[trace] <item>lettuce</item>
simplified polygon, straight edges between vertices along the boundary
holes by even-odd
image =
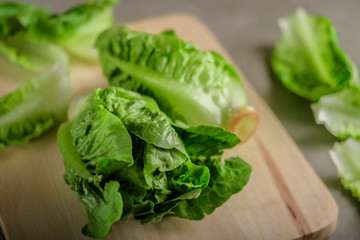
[[[219,127],[203,125],[192,127],[175,125],[159,108],[151,98],[117,87],[110,87],[104,90],[97,89],[74,104],[71,120],[61,125],[58,132],[58,143],[66,169],[65,179],[83,203],[88,214],[88,224],[82,229],[85,235],[96,238],[102,238],[106,236],[114,222],[120,219],[133,219],[142,223],[159,222],[166,214],[191,219],[200,219],[206,214],[210,214],[236,193],[240,191],[249,179],[251,169],[249,165],[239,158],[226,159],[224,164],[221,158],[224,149],[233,147],[241,141],[233,134]],[[198,211],[202,217],[190,217],[192,200],[196,201]]]
[[[317,124],[324,124],[327,129],[335,136],[339,139],[344,140],[350,137],[360,140],[360,88],[347,88],[339,92],[321,97],[317,103],[312,104],[312,109],[314,113]]]
[[[46,18],[42,18],[30,27],[30,33],[34,36],[52,41],[62,46],[71,54],[86,60],[97,61],[97,52],[93,46],[98,35],[103,31],[113,25],[114,20],[112,7],[119,1],[117,0],[93,0],[76,6],[62,13],[52,15]]]
[[[311,16],[302,9],[298,9],[295,13],[287,18],[282,19],[278,22],[282,31],[282,36],[276,45],[272,55],[271,64],[274,73],[289,90],[300,96],[308,99],[311,101],[317,101],[323,96],[328,94],[337,92],[348,86],[359,86],[359,82],[357,68],[353,62],[344,52],[339,46],[337,33],[335,28],[327,18]]]
[[[231,114],[246,104],[246,94],[241,80],[234,67],[227,62],[223,57],[213,51],[200,51],[192,42],[185,42],[176,36],[174,32],[168,31],[158,34],[153,34],[132,31],[125,27],[114,27],[100,34],[96,42],[96,46],[99,51],[100,62],[104,73],[111,85],[118,86],[153,97],[158,103],[161,110],[165,112],[175,123],[184,123],[191,126],[206,124],[220,126],[228,128],[232,121]]]
[[[351,191],[354,197],[360,201],[360,163],[359,159],[360,153],[360,142],[354,139],[350,138],[345,141],[340,143],[339,142],[335,143],[334,148],[330,151],[330,155],[337,169],[341,182],[345,188]]]
[[[335,143],[330,155],[336,167],[341,181],[345,188],[350,190],[356,198],[360,199],[360,168],[358,160],[360,145],[360,88],[357,67],[339,46],[336,29],[326,17],[311,16],[302,9],[298,9],[294,14],[286,19],[279,20],[283,35],[275,48],[271,61],[272,69],[285,86],[295,93],[312,101],[311,107],[317,123],[322,124],[339,140],[344,141]]]
[[[33,25],[41,19],[46,17],[50,15],[48,9],[35,6],[31,4],[21,3],[8,2],[0,3],[0,38],[11,36],[16,34],[22,31],[27,31],[28,28]]]
[[[3,79],[13,82],[12,86],[18,86],[14,91],[4,96],[0,96],[0,147],[16,144],[22,144],[40,135],[64,118],[71,99],[71,94],[68,65],[68,56],[59,45],[63,47],[71,54],[84,59],[91,60],[97,60],[96,52],[93,45],[98,34],[106,28],[112,25],[113,20],[112,7],[118,0],[103,0],[99,1],[92,1],[79,5],[60,14],[52,15],[48,9],[29,4],[4,2],[0,4],[0,67]]]
[[[93,46],[97,35],[113,24],[113,13],[112,8],[119,0],[93,0],[76,6],[62,13],[56,14],[52,14],[49,9],[29,4],[4,2],[0,4],[0,38],[3,39],[21,33],[25,33],[33,38],[38,39],[46,40],[62,46],[72,55],[85,60],[93,61],[97,61],[97,53]]]
[[[33,60],[39,59],[37,67],[40,73],[34,73],[35,77],[28,79],[12,92],[4,96],[0,97],[0,147],[16,144],[23,144],[33,138],[38,136],[53,126],[65,117],[68,106],[71,100],[71,96],[70,83],[68,69],[68,58],[65,52],[57,46],[43,41],[39,41],[22,37],[21,39],[12,38],[11,44],[26,55],[30,52]],[[38,52],[39,47],[45,52]],[[10,62],[6,65],[11,67]]]

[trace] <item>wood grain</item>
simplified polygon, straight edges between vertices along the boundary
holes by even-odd
[[[336,203],[326,187],[310,166],[307,161],[271,111],[243,76],[247,91],[250,105],[256,108],[260,116],[260,124],[255,136],[248,141],[225,153],[225,156],[240,156],[252,165],[253,173],[247,186],[212,214],[201,221],[191,221],[170,217],[165,218],[161,223],[145,225],[132,221],[126,222],[121,221],[113,225],[111,233],[105,238],[109,240],[132,239],[247,239],[324,239],[331,235],[336,225],[338,210]],[[78,201],[74,192],[70,190],[63,180],[64,168],[56,141],[56,127],[24,147],[15,146],[0,150],[0,223],[8,240],[47,239],[89,239],[81,234],[81,228],[87,221],[84,206]],[[175,14],[149,19],[127,24],[132,29],[157,33],[166,29],[175,29],[178,35],[184,39],[195,42],[200,48],[214,50],[224,55],[230,61],[232,60],[213,35],[203,23],[192,16]],[[88,65],[73,61],[71,75],[74,97],[91,90],[95,87],[106,87],[107,83],[101,74],[100,68],[95,65]]]

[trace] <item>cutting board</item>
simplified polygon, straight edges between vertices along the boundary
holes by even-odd
[[[256,133],[251,139],[226,152],[226,156],[240,156],[252,166],[253,170],[249,183],[242,191],[234,196],[211,215],[200,221],[191,221],[167,216],[161,223],[144,225],[131,221],[120,221],[113,225],[110,234],[105,238],[109,240],[140,239],[180,240],[187,239],[247,239],[251,240],[266,239],[325,239],[333,232],[336,225],[338,210],[336,203],[326,187],[313,170],[294,142],[265,103],[242,75],[248,95],[249,104],[256,109],[260,117],[260,123]],[[84,207],[63,180],[64,168],[56,141],[56,127],[39,138],[32,141],[25,147],[13,146],[0,150],[0,223],[7,240],[50,239],[68,240],[77,239],[90,239],[81,235],[81,227],[88,222]],[[158,33],[166,29],[174,29],[183,39],[195,42],[203,50],[211,49],[216,51],[232,61],[224,49],[205,25],[197,19],[187,15],[176,14],[152,18],[126,24],[132,29]],[[71,77],[74,97],[98,87],[107,87],[106,81],[102,76],[99,66],[72,61]]]

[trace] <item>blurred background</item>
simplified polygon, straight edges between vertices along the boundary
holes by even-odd
[[[278,19],[292,13],[296,8],[301,6],[311,13],[317,15],[326,15],[333,23],[339,32],[340,45],[359,67],[360,65],[360,0],[346,0],[342,1],[334,0],[268,0],[264,1],[256,0],[248,1],[240,0],[124,0],[116,6],[116,22],[121,23],[164,14],[175,13],[187,13],[195,16],[204,22],[212,31],[231,56],[244,75],[266,102],[295,141],[314,169],[330,190],[339,207],[339,215],[336,229],[330,239],[360,239],[360,202],[351,197],[351,193],[343,189],[337,176],[336,170],[328,154],[329,151],[336,139],[330,135],[324,127],[315,124],[314,118],[310,108],[310,102],[291,93],[275,80],[271,73],[269,66],[269,59],[273,46],[280,36],[280,31],[277,25]],[[32,3],[49,7],[54,11],[62,11],[83,1],[73,0],[29,0],[24,2]]]

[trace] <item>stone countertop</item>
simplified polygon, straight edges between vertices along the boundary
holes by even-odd
[[[254,0],[250,1],[240,0],[225,0],[221,1],[211,0],[123,0],[115,9],[117,22],[126,22],[169,13],[185,13],[193,15],[202,20],[213,32],[249,81],[270,107],[297,144],[314,169],[330,190],[339,207],[339,215],[336,230],[329,239],[360,239],[360,202],[351,197],[351,193],[343,188],[337,175],[336,170],[327,152],[336,140],[323,126],[316,125],[313,115],[309,106],[309,102],[291,93],[278,82],[274,80],[269,67],[269,60],[272,48],[280,36],[280,31],[277,25],[278,18],[291,14],[299,5],[313,14],[327,16],[334,24],[338,31],[341,46],[359,67],[360,65],[360,30],[359,26],[360,20],[360,1],[356,0],[315,0]],[[62,11],[82,1],[76,0],[26,0],[29,2],[50,7],[55,11]]]

